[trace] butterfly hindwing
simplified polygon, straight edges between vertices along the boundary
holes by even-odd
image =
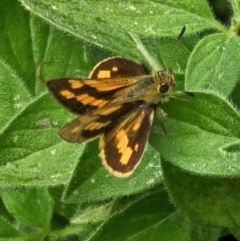
[[[117,128],[119,121],[129,116],[130,113],[138,108],[139,104],[138,102],[129,102],[127,103],[113,104],[83,115],[82,115],[65,126],[59,131],[59,135],[65,140],[69,142],[76,142],[80,143],[84,141],[88,141],[94,139],[108,131],[111,131],[112,128]]]
[[[134,170],[140,162],[142,156],[147,142],[154,114],[155,105],[144,103],[146,102],[134,102],[132,108],[128,113],[117,121],[114,122],[111,127],[112,129],[106,131],[100,140],[100,149],[101,151],[100,156],[106,169],[107,169],[116,176],[122,177],[126,177],[132,174]]]

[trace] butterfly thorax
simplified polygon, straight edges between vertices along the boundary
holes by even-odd
[[[143,101],[147,103],[158,103],[159,101],[164,102],[168,101],[169,96],[169,92],[175,83],[173,74],[167,71],[160,71],[152,75],[146,75],[121,78],[115,78],[116,83],[126,81],[126,83],[122,88],[120,85],[119,89],[115,89],[115,93],[113,97],[110,101],[109,104],[115,103],[126,102],[139,101]]]

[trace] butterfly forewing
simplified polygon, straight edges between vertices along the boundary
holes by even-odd
[[[139,85],[141,81],[137,78],[121,77],[113,79],[115,80],[109,79],[72,79],[74,78],[68,79],[68,78],[52,80],[46,83],[49,90],[58,101],[66,108],[75,114],[84,114],[88,112],[96,110],[105,106],[118,99],[124,98],[122,95],[130,92],[134,90],[136,85]],[[131,99],[127,100],[131,102]]]
[[[128,89],[138,81],[135,77],[135,80],[128,76],[136,76],[145,75],[145,71],[142,66],[130,60],[125,59],[120,57],[113,57],[102,61],[94,67],[90,74],[89,79],[69,78],[65,78],[52,80],[47,82],[46,85],[49,90],[57,101],[58,101],[66,108],[73,113],[78,115],[83,114],[87,112],[93,111],[104,106],[124,92],[128,92]],[[119,94],[115,93],[118,91]]]
[[[96,79],[105,78],[109,78],[113,79],[117,77],[122,77],[137,76],[146,75],[145,69],[140,65],[135,62],[121,57],[115,57],[117,56],[110,58],[109,58],[102,61],[94,67],[89,76],[89,78]]]
[[[53,95],[61,104],[72,112],[79,115],[84,114],[88,112],[93,111],[104,106],[109,103],[109,99],[112,98],[117,89],[120,89],[124,87],[123,84],[111,83],[105,83],[104,79],[101,84],[100,80],[84,79],[86,80],[70,78],[65,78],[63,79],[58,79],[47,82],[47,88],[51,91]]]

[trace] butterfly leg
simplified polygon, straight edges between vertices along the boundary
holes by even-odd
[[[161,121],[162,127],[163,130],[165,134],[167,134],[164,124],[164,123],[167,119],[167,115],[161,108],[157,107],[156,106],[155,113],[157,118]]]

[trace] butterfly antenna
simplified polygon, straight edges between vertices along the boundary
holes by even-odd
[[[174,95],[169,95],[169,98],[173,98],[179,100],[186,101],[187,102],[191,102],[192,100],[179,97],[177,97]],[[193,97],[193,96],[194,95],[190,96]]]
[[[164,65],[164,69],[168,69],[165,67],[168,66],[169,60],[171,59],[172,55],[175,51],[180,39],[181,39],[186,29],[185,25],[184,25],[175,43],[173,47],[172,48],[172,49],[169,54],[166,61],[166,65]]]

